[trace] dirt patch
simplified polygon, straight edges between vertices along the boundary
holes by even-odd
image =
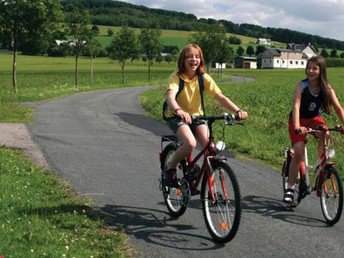
[[[21,149],[23,151],[24,155],[28,157],[30,161],[39,166],[44,168],[49,169],[49,166],[46,161],[41,151],[38,146],[34,142],[30,134],[25,125],[26,124],[14,123],[0,123],[0,147],[3,146]]]

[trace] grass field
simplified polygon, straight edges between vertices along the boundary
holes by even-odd
[[[106,225],[91,208],[92,203],[86,200],[80,200],[75,196],[66,183],[55,177],[52,173],[33,166],[16,150],[0,147],[0,256],[11,257],[59,257],[64,256],[73,257],[111,257],[129,255],[125,237],[121,232],[106,228]],[[249,118],[243,127],[231,127],[227,129],[226,142],[228,150],[237,154],[241,157],[255,160],[280,170],[284,150],[289,144],[287,125],[288,114],[291,108],[294,84],[305,77],[303,70],[257,70],[229,69],[224,72],[228,75],[255,78],[253,82],[229,84],[227,77],[218,78],[216,74],[212,73],[213,78],[217,81],[223,92],[242,108],[248,111]],[[11,55],[0,52],[0,122],[34,122],[31,118],[32,111],[19,103],[23,102],[40,101],[73,94],[79,91],[86,91],[143,85],[148,85],[147,66],[142,62],[129,63],[126,69],[126,84],[121,84],[120,66],[114,61],[106,58],[95,59],[95,80],[90,84],[89,73],[90,59],[80,57],[80,84],[74,88],[74,61],[73,57],[61,58],[53,58],[19,55],[18,60],[18,94],[13,93],[11,81]],[[165,86],[148,90],[141,96],[141,102],[149,115],[161,121],[161,106],[164,99]],[[174,64],[160,63],[152,67],[152,84],[165,84],[170,73],[176,68]],[[339,99],[344,105],[344,68],[330,68],[329,79],[335,88]],[[344,138],[337,135],[333,140],[333,144],[336,148],[338,168],[343,174],[344,168]],[[219,114],[224,111],[211,100],[206,98],[207,113]],[[325,117],[330,125],[338,124],[337,116]],[[314,153],[314,141],[309,143],[310,153]]]
[[[163,45],[171,45],[171,46],[175,45],[182,49],[189,41],[190,35],[195,32],[172,30],[161,30],[161,38]],[[101,26],[100,24],[99,29],[100,33],[97,37],[98,41],[105,47],[109,45],[113,37],[108,36],[107,32],[110,27],[115,33],[120,30],[121,27],[115,26]],[[239,35],[227,33],[227,37],[234,36],[240,38],[242,42],[241,46],[246,50],[247,46],[250,45],[255,49],[257,45],[256,44],[257,40],[256,38]],[[273,46],[280,48],[285,48],[286,44],[278,42],[273,42]],[[135,34],[139,35],[141,29],[134,28]],[[235,52],[239,45],[233,45],[233,43],[231,46]]]

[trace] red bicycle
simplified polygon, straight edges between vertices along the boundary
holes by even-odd
[[[333,225],[338,222],[341,216],[343,208],[343,188],[340,174],[336,168],[335,163],[328,160],[334,157],[335,151],[328,148],[330,136],[329,131],[343,133],[344,128],[339,126],[331,127],[321,126],[316,129],[308,128],[307,135],[316,132],[320,132],[324,135],[323,139],[324,143],[323,153],[318,163],[314,166],[309,166],[308,161],[307,149],[305,145],[305,161],[301,163],[299,174],[299,178],[297,181],[298,186],[296,187],[295,196],[295,201],[288,206],[295,207],[302,202],[300,201],[313,191],[315,191],[317,196],[320,197],[320,203],[323,215],[328,225]],[[283,185],[284,193],[287,189],[289,168],[291,160],[294,154],[292,147],[285,150],[285,158],[282,170]],[[309,170],[314,170],[314,184],[311,186],[309,175]]]
[[[234,238],[239,228],[241,213],[241,197],[238,182],[234,173],[230,166],[226,162],[226,158],[220,153],[225,149],[225,145],[223,141],[215,142],[213,135],[213,126],[216,120],[226,120],[225,125],[231,125],[236,124],[234,115],[229,115],[225,113],[221,116],[201,116],[193,119],[193,123],[204,123],[206,120],[209,130],[209,141],[206,147],[199,152],[194,159],[191,154],[177,166],[177,175],[179,186],[178,188],[171,188],[164,185],[163,175],[161,174],[160,186],[166,206],[172,217],[178,217],[184,214],[191,197],[200,194],[202,203],[203,214],[206,226],[210,234],[216,242],[223,243],[228,242]],[[161,150],[160,154],[161,170],[163,171],[172,159],[177,149],[181,144],[174,135],[163,135],[161,142]],[[201,168],[197,163],[203,156],[203,160]],[[224,138],[225,126],[223,126],[222,136]],[[201,191],[197,190],[201,182]]]

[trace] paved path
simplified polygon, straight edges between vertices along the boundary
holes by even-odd
[[[237,175],[242,194],[243,208],[242,221],[237,236],[228,245],[217,245],[213,243],[204,225],[200,202],[197,198],[191,199],[191,204],[184,215],[177,220],[172,220],[168,214],[158,187],[159,169],[158,153],[160,146],[160,135],[170,132],[165,126],[146,116],[138,102],[138,98],[145,87],[138,87],[76,94],[72,96],[51,101],[32,104],[36,108],[35,123],[27,126],[33,141],[37,143],[52,170],[67,180],[79,195],[92,198],[96,207],[109,218],[109,224],[124,229],[138,250],[137,257],[239,257],[285,257],[289,256],[300,257],[343,257],[344,222],[343,218],[335,227],[327,227],[323,220],[318,199],[313,196],[307,199],[293,212],[281,202],[282,193],[280,176],[277,172],[254,163],[241,161],[234,158],[229,158],[229,163]],[[233,127],[229,130],[240,130],[241,127]],[[19,127],[25,132],[25,127]]]

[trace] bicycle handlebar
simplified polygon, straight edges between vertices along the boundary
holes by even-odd
[[[238,115],[237,114],[233,114],[223,113],[222,115],[218,116],[192,116],[192,122],[195,123],[199,122],[202,120],[213,122],[216,120],[227,120],[226,124],[229,125],[233,125],[235,120],[239,121],[240,119]]]
[[[317,132],[321,132],[326,133],[328,131],[334,131],[339,132],[343,134],[344,134],[344,127],[339,125],[333,126],[334,127],[329,127],[322,125],[321,125],[316,128],[317,129],[309,128],[307,126],[307,132],[306,130],[305,134]],[[301,130],[296,130],[294,131],[298,134],[302,134]]]

